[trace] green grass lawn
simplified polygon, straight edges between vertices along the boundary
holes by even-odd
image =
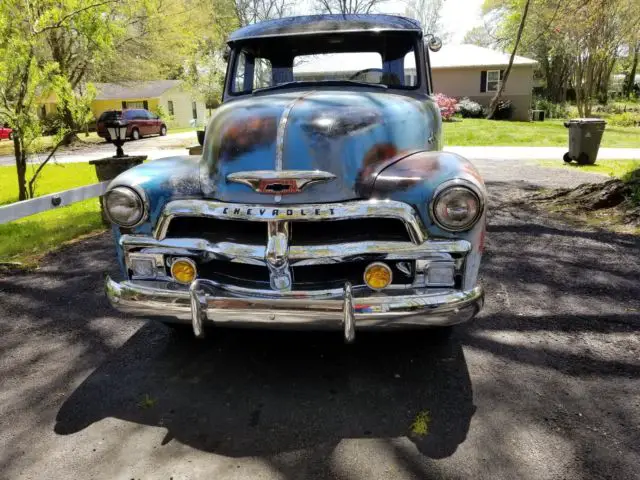
[[[179,128],[169,128],[168,131],[169,134],[173,133],[192,132],[196,132],[197,128],[191,127],[181,127]]]
[[[597,163],[593,165],[579,165],[574,163],[568,164],[554,160],[543,160],[538,162],[538,164],[545,167],[554,168],[575,169],[578,171],[582,171],[602,174],[617,178],[623,178],[632,171],[640,168],[640,159],[631,159],[627,160],[597,160]]]
[[[0,262],[15,262],[33,263],[43,254],[53,250],[65,242],[90,233],[103,229],[98,197],[63,207],[34,215],[12,222],[0,225]],[[94,167],[87,164],[56,164],[46,166],[37,185],[37,196],[52,193],[98,182]],[[17,188],[15,167],[0,167],[0,205],[11,203],[17,201]]]
[[[526,122],[492,121],[484,119],[456,119],[456,122],[443,122],[444,138],[444,145],[449,146],[548,146],[557,146],[568,147],[568,129],[564,127],[562,120],[547,120],[543,122]],[[607,126],[603,136],[601,147],[631,147],[640,148],[640,128],[634,127],[619,127]]]

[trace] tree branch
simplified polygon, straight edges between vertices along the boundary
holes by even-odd
[[[31,178],[28,183],[29,195],[32,199],[34,194],[34,189],[35,183],[40,173],[45,166],[54,156],[59,147],[68,142],[70,138],[77,134],[77,131],[71,131],[66,133],[58,143],[54,147],[47,157],[38,167]]]
[[[55,23],[38,30],[34,28],[32,32],[36,35],[52,30],[54,30],[62,27],[65,22],[75,16],[86,11],[105,5],[113,3],[120,3],[122,0],[108,0],[93,4],[87,6],[71,12],[67,14]]]

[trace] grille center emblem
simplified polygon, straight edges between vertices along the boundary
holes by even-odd
[[[275,182],[268,180],[261,180],[259,186],[255,190],[261,193],[288,194],[293,193],[297,193],[300,191],[298,185],[296,181],[292,179],[282,179]]]
[[[283,195],[299,193],[304,189],[312,184],[328,182],[333,180],[337,177],[332,173],[316,170],[312,171],[290,170],[282,171],[254,171],[238,172],[227,175],[227,182],[244,184],[250,187],[255,191],[259,193],[278,195]]]
[[[265,254],[266,263],[269,270],[270,278],[270,285],[273,290],[284,291],[288,291],[291,289],[292,279],[288,261],[289,247],[289,222],[268,222],[268,231],[267,246]]]

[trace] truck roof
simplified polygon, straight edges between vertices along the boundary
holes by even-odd
[[[405,17],[381,14],[359,14],[327,15],[317,15],[297,16],[271,20],[249,25],[241,28],[232,33],[228,39],[228,43],[255,38],[263,38],[283,36],[310,35],[334,33],[362,32],[405,31],[421,34],[422,30],[419,22]]]

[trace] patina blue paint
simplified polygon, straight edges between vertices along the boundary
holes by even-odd
[[[256,193],[247,185],[228,183],[227,176],[231,173],[255,170],[277,170],[276,154],[277,142],[281,141],[283,150],[282,170],[320,170],[336,174],[336,180],[311,186],[303,192],[286,198],[283,202],[297,204],[319,202],[336,202],[365,197],[359,184],[364,173],[376,163],[406,152],[420,150],[436,150],[440,148],[441,128],[440,117],[434,104],[428,97],[417,98],[388,92],[320,88],[312,91],[281,93],[240,99],[226,104],[220,108],[208,127],[202,160],[201,181],[205,196],[223,201],[271,204],[277,203],[275,196]],[[286,128],[279,131],[278,126],[286,120]]]

